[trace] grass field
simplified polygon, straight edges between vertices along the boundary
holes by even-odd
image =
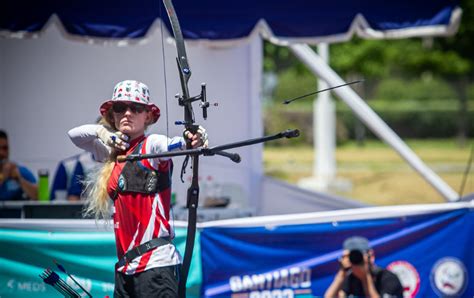
[[[338,195],[374,205],[387,205],[433,203],[444,202],[444,198],[439,194],[393,150],[383,142],[371,140],[366,142],[362,148],[353,143],[349,143],[336,149],[337,178],[343,181],[348,181],[353,185],[349,191],[329,191]],[[455,140],[408,140],[407,143],[423,161],[457,192],[459,193],[468,162],[473,139],[463,148],[459,147]],[[314,151],[312,147],[306,146],[299,147],[265,147],[264,154],[265,174],[295,184],[301,179],[312,175]],[[474,193],[474,165],[471,165],[471,170],[467,178],[464,189],[464,194]]]

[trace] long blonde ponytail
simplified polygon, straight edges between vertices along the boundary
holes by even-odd
[[[111,220],[111,201],[107,191],[108,182],[115,164],[117,153],[113,148],[112,151],[108,159],[103,166],[95,168],[84,180],[85,190],[83,194],[85,201],[84,216],[88,217],[93,216],[97,219]],[[110,127],[116,130],[112,116],[110,110],[98,123]]]

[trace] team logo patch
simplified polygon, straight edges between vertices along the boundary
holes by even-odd
[[[459,259],[452,257],[446,257],[439,260],[433,267],[431,274],[431,284],[434,290],[441,296],[446,296],[450,297],[453,296],[457,297],[462,295],[467,285],[468,279],[467,273],[466,269],[464,265]]]
[[[125,188],[125,179],[121,174],[118,180],[118,186],[120,190],[124,190]]]
[[[403,289],[403,296],[411,298],[415,297],[419,290],[420,286],[420,279],[419,274],[415,267],[409,263],[405,261],[397,261],[390,263],[387,267],[388,270],[396,274],[400,281],[402,285]]]

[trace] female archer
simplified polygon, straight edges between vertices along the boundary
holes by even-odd
[[[145,136],[145,131],[148,126],[156,122],[160,116],[160,109],[150,101],[150,92],[146,85],[138,81],[126,80],[116,85],[111,99],[104,102],[100,107],[102,118],[101,124],[87,124],[72,129],[67,133],[76,146],[92,153],[96,160],[106,164],[95,175],[89,178],[86,194],[86,214],[92,214],[97,218],[109,219],[111,214],[113,219],[118,261],[115,267],[115,284],[114,297],[178,297],[178,267],[181,262],[181,256],[170,240],[175,236],[170,221],[170,208],[172,161],[168,158],[145,159],[135,162],[116,162],[117,155],[162,153],[186,148],[186,141],[181,137],[169,138],[163,135],[153,134]],[[192,147],[207,146],[207,135],[201,126],[195,134],[187,131],[184,135],[190,140]]]

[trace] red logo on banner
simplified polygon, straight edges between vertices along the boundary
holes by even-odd
[[[420,278],[418,273],[415,267],[406,261],[396,261],[391,263],[387,267],[387,269],[396,274],[400,281],[404,289],[403,296],[411,298],[415,297],[419,290],[420,284]]]

